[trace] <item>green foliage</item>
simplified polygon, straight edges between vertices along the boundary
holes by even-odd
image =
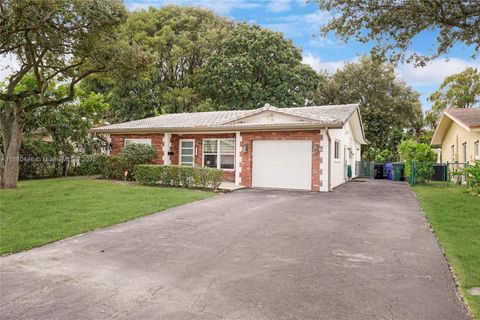
[[[102,174],[102,169],[106,161],[107,156],[101,155],[81,155],[79,159],[79,165],[75,169],[75,173],[78,175],[85,176]]]
[[[137,165],[135,168],[135,180],[141,184],[148,185],[160,185],[190,188],[213,189],[217,189],[219,186],[223,178],[223,170],[219,169],[202,167],[192,167],[168,165]]]
[[[156,151],[154,147],[146,144],[131,143],[122,148],[120,157],[123,164],[123,168],[128,172],[127,178],[131,179],[134,174],[134,169],[135,165],[151,163],[156,155]]]
[[[405,159],[405,176],[415,179],[415,183],[423,183],[430,179],[433,173],[433,165],[436,160],[436,155],[435,153],[428,144],[418,143],[413,140],[403,140],[398,147],[399,154]]]
[[[122,2],[113,0],[57,0],[53,1],[31,0],[13,0],[0,2],[1,31],[0,55],[12,55],[19,63],[18,68],[12,69],[5,82],[0,84],[0,126],[5,148],[4,153],[9,156],[2,159],[0,174],[0,187],[16,187],[18,162],[4,160],[18,157],[23,126],[28,116],[37,109],[61,106],[75,99],[75,88],[80,81],[92,74],[114,69],[118,74],[123,70],[135,70],[138,62],[143,62],[141,50],[132,54],[135,45],[119,38],[118,28],[124,20],[127,12]],[[57,90],[60,82],[65,90]],[[63,172],[67,172],[66,162]]]
[[[296,48],[291,40],[286,40],[281,33],[274,32],[255,25],[241,24],[232,29],[223,42],[221,52],[216,55],[212,55],[204,67],[200,75],[203,95],[211,99],[215,105],[222,109],[253,109],[263,105],[267,102],[279,107],[300,106],[304,105],[318,85],[320,78],[311,68],[301,63],[302,57],[300,49]]]
[[[106,157],[101,157],[97,159],[97,165],[99,169],[101,174],[104,178],[120,180],[125,178],[124,174],[127,169],[122,160],[121,156],[108,156]]]
[[[166,6],[159,9],[138,10],[131,12],[121,32],[123,36],[140,46],[151,57],[146,60],[146,66],[134,76],[113,80],[113,76],[94,76],[87,81],[91,90],[104,93],[112,107],[114,120],[132,120],[165,113],[173,113],[236,109],[249,109],[262,106],[267,102],[280,107],[298,105],[300,106],[312,101],[312,96],[323,77],[318,75],[312,68],[301,63],[301,51],[280,34],[257,26],[238,24],[217,15],[211,11],[199,8],[172,6]]]
[[[458,174],[465,175],[467,175],[468,179],[468,184],[469,186],[471,191],[476,194],[480,194],[480,161],[478,160],[472,165],[470,165],[458,172]]]
[[[339,38],[346,41],[352,38],[362,43],[375,43],[371,50],[373,54],[386,57],[395,62],[405,60],[422,65],[427,61],[440,56],[449,52],[456,43],[472,47],[477,54],[480,48],[480,34],[479,30],[480,20],[477,0],[449,1],[432,1],[428,0],[406,1],[387,0],[383,1],[359,0],[316,0],[320,10],[332,11],[332,19],[322,27],[323,36],[332,31]],[[412,52],[407,58],[406,56],[413,39],[423,32],[423,31],[438,30],[438,33],[432,55],[424,56]]]
[[[443,111],[450,108],[470,108],[479,106],[480,96],[480,74],[476,68],[468,67],[460,73],[451,75],[445,78],[437,91],[430,95],[429,99],[433,104],[432,109],[428,111],[425,117],[426,122],[432,129],[435,128]]]
[[[20,164],[19,179],[36,179],[41,178],[54,177],[59,175],[56,159],[58,158],[58,149],[55,143],[38,140],[24,139],[22,142],[20,149]]]
[[[369,57],[361,57],[359,62],[347,63],[328,79],[317,91],[314,101],[318,104],[329,104],[360,103],[360,110],[365,129],[366,137],[371,143],[372,147],[389,150],[395,157],[397,145],[406,137],[403,129],[407,129],[407,135],[416,136],[421,132],[423,126],[421,105],[419,99],[419,93],[413,90],[402,81],[397,78],[393,65],[387,64]]]
[[[145,60],[146,66],[133,76],[117,79],[114,74],[110,74],[106,77],[97,76],[89,80],[89,86],[94,90],[106,93],[109,97],[109,103],[113,106],[114,117],[120,120],[130,120],[142,118],[162,113],[195,112],[197,106],[204,104],[197,87],[203,85],[197,82],[196,75],[210,57],[217,54],[221,49],[221,42],[234,23],[224,18],[220,17],[211,11],[199,8],[174,6],[165,6],[160,9],[150,8],[146,10],[137,10],[129,13],[128,18],[121,31],[122,36],[141,47],[150,56]]]
[[[378,148],[371,147],[368,151],[367,154],[367,160],[371,161],[375,161],[384,162],[392,160],[392,156],[390,151],[386,149],[383,150]]]

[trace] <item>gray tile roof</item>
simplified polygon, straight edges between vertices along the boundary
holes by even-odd
[[[149,118],[99,127],[92,130],[93,132],[102,133],[117,133],[137,131],[171,131],[211,129],[218,130],[232,130],[246,128],[255,128],[284,127],[288,128],[297,127],[342,126],[358,107],[358,104],[333,105],[320,106],[285,108],[277,108],[267,104],[263,108],[251,110],[223,111],[189,113],[167,114]],[[280,113],[299,117],[298,120],[284,123],[242,123],[240,119],[268,110]]]
[[[465,126],[471,128],[476,128],[480,127],[480,108],[473,108],[469,109],[449,109],[445,110],[445,113],[464,125]]]

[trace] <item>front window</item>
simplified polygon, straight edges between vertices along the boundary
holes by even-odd
[[[463,143],[462,148],[463,162],[466,163],[467,161],[467,143],[465,143],[467,142]]]
[[[455,162],[455,147],[453,144],[451,147],[451,158],[452,162]]]
[[[477,161],[478,160],[480,159],[480,150],[479,141],[476,141],[474,144],[474,157]]]
[[[203,139],[203,162],[204,166],[208,167],[224,169],[234,169],[235,153],[235,139]]]
[[[146,144],[151,145],[151,139],[125,139],[124,142],[124,146],[128,145],[129,144],[135,143],[140,144]]]
[[[194,164],[194,148],[195,148],[193,139],[189,139],[187,140],[180,140],[180,165],[185,166],[193,166]]]

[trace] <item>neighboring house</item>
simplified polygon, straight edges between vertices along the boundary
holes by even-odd
[[[149,143],[157,149],[157,157],[155,163],[188,166],[203,166],[219,168],[225,171],[224,180],[248,187],[256,187],[298,189],[316,191],[329,191],[347,180],[347,165],[351,165],[353,178],[357,175],[354,162],[360,160],[361,152],[361,145],[366,143],[358,104],[286,108],[277,108],[266,104],[263,108],[252,110],[225,111],[171,114],[96,128],[93,132],[110,135],[113,156],[118,154],[123,146],[129,143]]]
[[[480,159],[480,148],[479,144],[480,138],[480,108],[472,108],[470,109],[449,109],[445,110],[441,118],[432,138],[431,145],[441,145],[440,162],[459,163],[473,162]]]

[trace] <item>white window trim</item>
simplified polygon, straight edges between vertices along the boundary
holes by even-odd
[[[451,153],[451,157],[452,163],[455,163],[456,162],[455,157],[455,145],[451,145],[450,151]]]
[[[480,160],[480,141],[478,140],[474,142],[474,150],[473,154],[474,156],[474,160]]]
[[[467,142],[464,142],[462,145],[462,160],[463,160],[462,162],[466,163],[468,161]]]
[[[144,144],[152,145],[152,143],[151,139],[147,139],[131,138],[125,138],[124,141],[124,146],[128,145],[127,144],[127,142],[135,143]]]
[[[234,157],[234,168],[232,169],[221,168],[221,158],[220,145],[220,141],[231,140],[235,142],[235,138],[207,138],[202,140],[202,166],[205,166],[204,159],[205,161],[205,149],[204,145],[205,141],[210,140],[208,141],[215,140],[217,141],[217,154],[216,152],[217,158],[217,169],[221,169],[225,171],[235,171],[235,166],[236,156],[235,149],[234,152],[232,153],[224,153],[224,155],[233,155]],[[216,155],[213,153],[207,153],[208,156],[208,154],[212,155]],[[235,144],[234,143],[235,148],[236,148]]]
[[[341,160],[341,154],[340,150],[341,146],[341,141],[337,139],[335,139],[334,144],[334,151],[333,149],[334,156],[334,160],[338,160],[337,161]],[[337,146],[337,142],[338,144],[338,148],[336,148]],[[337,156],[338,153],[338,158]]]
[[[192,142],[192,161],[191,166],[195,166],[195,139],[179,139],[179,157],[178,162],[180,166],[185,165],[183,164],[182,163],[182,142]]]

